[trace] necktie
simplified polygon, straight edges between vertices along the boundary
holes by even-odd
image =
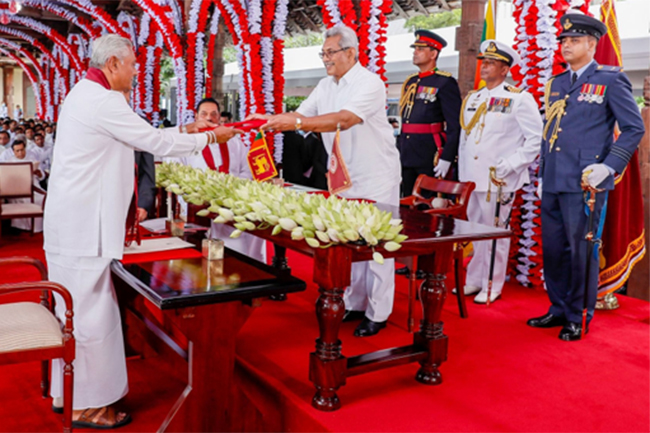
[[[571,85],[574,85],[577,80],[577,74],[578,73],[572,72],[571,81]]]

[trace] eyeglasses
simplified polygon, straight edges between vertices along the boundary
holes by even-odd
[[[319,52],[318,54],[321,59],[328,58],[332,58],[333,55],[339,52],[344,51],[350,48],[351,47],[346,47],[338,50],[333,50],[325,52]]]

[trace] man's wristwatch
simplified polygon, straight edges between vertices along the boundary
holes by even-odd
[[[302,129],[302,121],[300,117],[297,117],[296,120],[295,126],[295,130],[298,131]]]

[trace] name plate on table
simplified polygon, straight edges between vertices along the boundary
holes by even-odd
[[[210,261],[200,257],[171,260],[162,260],[124,264],[115,260],[111,265],[113,273],[131,287],[163,310],[215,303],[266,297],[277,294],[295,292],[305,290],[306,286],[303,281],[267,265],[230,250],[226,248],[224,260]]]

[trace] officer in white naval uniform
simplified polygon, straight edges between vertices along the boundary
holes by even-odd
[[[486,40],[481,45],[481,77],[487,84],[480,89],[469,93],[464,100],[461,112],[461,125],[464,130],[461,134],[459,152],[459,180],[466,182],[471,181],[477,184],[468,204],[468,219],[473,222],[494,226],[497,199],[496,188],[493,184],[489,202],[488,191],[491,187],[489,167],[496,167],[496,177],[505,181],[506,185],[502,190],[499,226],[503,227],[510,214],[514,193],[529,181],[528,167],[535,160],[540,150],[542,123],[537,104],[531,94],[505,83],[505,79],[511,66],[519,61],[519,56],[510,46],[494,40]],[[486,303],[492,241],[474,242],[474,255],[467,270],[465,294],[478,293],[474,302]],[[499,298],[505,281],[510,239],[499,239],[497,243],[490,303]]]

